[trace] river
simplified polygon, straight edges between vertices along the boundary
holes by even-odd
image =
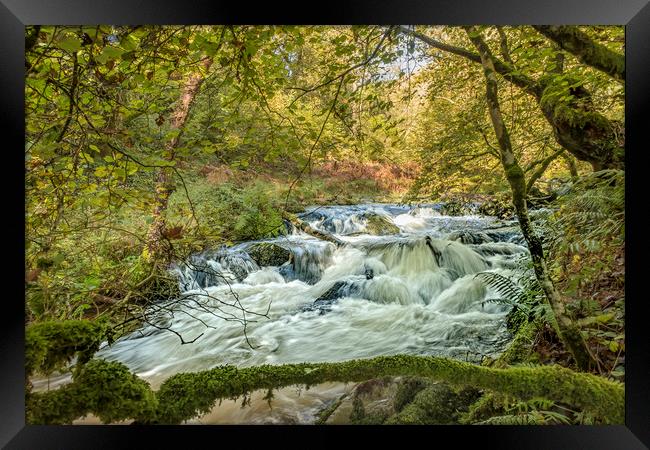
[[[262,241],[248,242],[199,254],[173,267],[183,292],[180,298],[151,307],[148,312],[148,324],[99,351],[96,357],[122,362],[156,388],[168,377],[179,372],[200,371],[228,363],[241,367],[257,365],[345,360],[395,354],[440,355],[479,363],[486,356],[494,357],[504,350],[511,338],[504,321],[509,306],[485,300],[500,297],[475,274],[492,270],[514,279],[522,258],[529,256],[514,222],[476,214],[449,216],[441,214],[441,204],[413,207],[383,204],[313,207],[298,216],[313,228],[333,235],[346,244],[337,246],[292,228],[288,235]],[[253,395],[250,406],[242,408],[240,402],[225,401],[208,414],[188,423],[312,423],[318,411],[351,389],[350,385],[329,383],[309,389],[281,388],[269,408],[262,391]],[[277,266],[260,266],[248,253],[261,242],[275,244],[291,254],[289,260]]]

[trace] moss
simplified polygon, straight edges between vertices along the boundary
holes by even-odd
[[[417,394],[424,389],[432,385],[432,381],[428,379],[419,377],[405,377],[400,384],[394,398],[394,407],[396,411],[401,411],[406,406],[411,403]]]
[[[395,225],[387,218],[383,216],[376,214],[366,214],[364,217],[366,221],[366,230],[369,234],[378,235],[383,235],[396,234],[400,232],[399,228]]]
[[[363,381],[378,376],[421,376],[447,381],[451,383],[501,391],[522,399],[541,397],[556,400],[590,412],[606,423],[624,423],[624,385],[589,374],[579,373],[560,367],[513,367],[505,369],[488,368],[445,358],[399,355],[336,363],[298,364],[237,369],[229,366],[219,367],[205,372],[181,374],[171,377],[162,385],[158,395],[160,405],[159,420],[163,423],[176,423],[210,411],[217,398],[235,398],[258,389],[303,384],[309,386],[328,381],[353,382]]]
[[[129,372],[128,368],[120,363],[94,359],[73,373],[73,383],[56,390],[43,393],[30,393],[27,397],[27,422],[33,424],[65,424],[90,413],[97,415],[105,424],[129,419],[148,420],[156,414],[156,398],[148,383]]]
[[[143,423],[157,423],[176,424],[211,410],[217,399],[242,397],[258,389],[270,389],[293,385],[311,386],[328,381],[357,382],[383,376],[419,376],[448,382],[458,386],[469,386],[505,393],[520,399],[547,398],[576,408],[592,414],[600,423],[624,423],[624,385],[591,374],[579,373],[558,366],[494,368],[483,367],[464,362],[431,356],[396,355],[335,363],[293,364],[274,366],[267,365],[240,369],[230,366],[222,366],[204,372],[178,374],[165,381],[155,395],[145,382],[130,374],[124,365],[115,362],[93,361],[78,369],[71,384],[52,392],[28,395],[29,423],[68,423],[72,416],[93,412],[105,421],[122,420],[131,417]]]
[[[356,395],[353,400],[352,407],[352,411],[350,415],[350,419],[353,424],[364,424],[366,417],[366,413],[365,408],[361,399]]]
[[[436,383],[422,390],[414,397],[413,401],[409,404],[399,413],[390,418],[386,423],[389,424],[418,424],[423,425],[430,424],[458,424],[462,414],[467,412],[470,405],[477,400],[480,395],[478,391],[472,388],[459,389],[455,389],[446,383]]]
[[[98,349],[102,341],[111,338],[111,331],[107,322],[101,321],[75,320],[67,321],[48,321],[33,324],[27,327],[25,337],[26,372],[28,376],[36,372],[47,375],[56,370],[63,369],[76,355],[78,364],[86,363]]]
[[[492,417],[506,414],[506,409],[508,405],[508,402],[506,397],[500,394],[492,392],[487,392],[475,402],[469,406],[468,411],[459,417],[459,423],[464,424],[473,424],[488,419]]]
[[[321,411],[319,413],[317,418],[314,423],[316,425],[321,425],[326,423],[329,418],[337,409],[341,404],[348,394],[343,394],[338,399]]]
[[[537,325],[533,322],[528,322],[520,327],[515,334],[514,338],[511,342],[506,350],[493,362],[493,367],[505,367],[509,365],[526,362],[530,362],[532,347],[537,331]]]

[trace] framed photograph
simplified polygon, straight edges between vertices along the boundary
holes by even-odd
[[[644,449],[650,445],[647,336],[641,291],[643,242],[642,113],[647,110],[650,8],[645,0],[480,3],[364,2],[322,5],[310,11],[294,6],[214,3],[37,1],[0,0],[4,134],[25,152],[9,151],[6,215],[12,235],[9,261],[24,260],[23,274],[7,275],[18,291],[4,303],[1,444],[7,448],[101,448],[187,445],[189,439],[287,439],[286,433],[331,436],[357,434],[363,439],[439,439],[442,432],[455,441],[507,448]]]

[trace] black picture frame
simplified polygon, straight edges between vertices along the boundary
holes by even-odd
[[[3,163],[4,223],[8,231],[3,240],[9,249],[5,277],[12,289],[6,292],[1,303],[0,378],[0,445],[18,449],[65,448],[85,448],[186,447],[196,439],[203,439],[212,445],[224,445],[224,438],[236,438],[239,442],[232,445],[245,445],[256,435],[269,443],[309,445],[315,441],[313,435],[336,439],[353,432],[366,441],[383,441],[390,436],[407,442],[423,439],[433,445],[448,437],[452,442],[500,448],[640,449],[650,447],[650,399],[649,338],[644,309],[647,299],[641,295],[643,272],[643,254],[647,252],[642,227],[644,188],[642,157],[649,145],[643,141],[644,116],[650,99],[650,8],[647,0],[494,0],[487,2],[476,0],[453,1],[391,0],[342,2],[331,1],[309,7],[306,2],[299,4],[268,2],[259,4],[225,1],[178,2],[171,0],[106,1],[68,0],[0,0],[0,82],[3,92],[0,112],[5,131],[2,135]],[[626,197],[626,234],[633,244],[626,247],[626,418],[624,426],[554,426],[550,427],[512,426],[363,427],[201,426],[43,426],[25,425],[24,387],[24,315],[23,265],[19,264],[24,255],[24,173],[18,169],[25,166],[17,148],[24,145],[24,26],[38,24],[99,24],[271,24],[504,24],[561,24],[626,25]],[[307,434],[306,439],[296,439],[286,433]],[[328,439],[320,442],[330,445],[337,443]],[[629,204],[638,205],[635,212]]]

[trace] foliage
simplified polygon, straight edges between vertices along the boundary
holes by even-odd
[[[588,338],[593,352],[598,355],[599,372],[622,380],[624,373],[625,337],[624,329],[625,285],[624,253],[625,225],[624,173],[620,171],[601,171],[580,178],[565,195],[559,198],[560,208],[549,221],[548,245],[554,271],[567,298],[568,307]]]
[[[612,246],[620,245],[624,240],[624,210],[625,206],[624,183],[624,172],[617,170],[607,170],[593,173],[578,180],[568,193],[560,199],[560,209],[551,224],[552,228],[550,251],[565,263],[568,258],[581,253],[595,253],[604,250],[611,250]]]
[[[155,414],[157,404],[155,394],[150,388],[148,383],[129,372],[128,368],[120,363],[94,359],[73,373],[73,382],[56,390],[44,393],[29,393],[27,397],[27,422],[35,424],[69,424],[74,420],[91,412],[97,415],[103,423],[112,423],[130,419],[146,420]]]
[[[280,213],[280,197],[273,190],[273,186],[260,182],[242,188],[230,183],[224,183],[216,185],[200,182],[194,182],[188,186],[194,209],[195,216],[199,226],[196,232],[204,242],[223,240],[228,241],[241,241],[276,236],[283,233],[284,229]],[[192,213],[184,193],[177,192],[170,201],[171,218],[172,224],[176,216],[180,218]]]
[[[81,320],[73,320],[69,321],[57,322],[50,321],[37,323],[27,327],[25,337],[25,344],[26,372],[28,376],[36,372],[47,375],[56,370],[63,370],[75,356],[78,364],[83,364],[89,361],[104,340],[111,341],[111,331],[106,322]]]
[[[571,424],[570,419],[562,413],[550,410],[555,406],[555,402],[544,399],[533,399],[526,402],[518,402],[512,407],[506,410],[507,415],[494,416],[482,421],[473,423],[479,425],[541,425],[564,424]]]

